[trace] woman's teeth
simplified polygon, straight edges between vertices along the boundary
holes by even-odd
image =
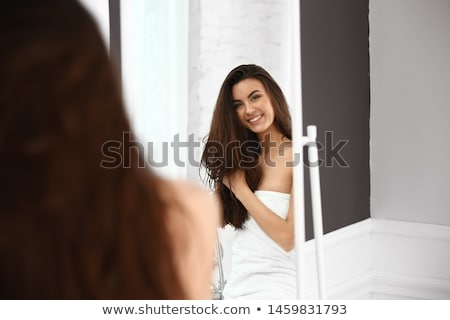
[[[255,117],[248,120],[250,122],[255,122],[261,118],[261,115],[259,115]]]

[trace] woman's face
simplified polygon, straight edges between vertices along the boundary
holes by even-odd
[[[239,82],[232,87],[233,104],[238,116],[240,123],[247,128],[259,135],[262,135],[268,132],[274,128],[274,117],[275,119],[274,110],[269,95],[261,81],[252,78],[248,78]]]

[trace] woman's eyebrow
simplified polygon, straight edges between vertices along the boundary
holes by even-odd
[[[251,96],[258,92],[260,92],[262,91],[257,89],[255,90],[254,90],[249,94],[247,98],[251,98]],[[233,103],[237,102],[241,102],[241,100],[237,99],[233,99]]]
[[[249,99],[254,93],[261,92],[260,90],[256,89],[257,90],[253,90],[248,96]]]

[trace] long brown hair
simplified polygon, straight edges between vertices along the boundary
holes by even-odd
[[[232,87],[241,81],[250,78],[261,81],[268,93],[275,113],[275,124],[282,134],[291,140],[291,119],[285,97],[280,87],[268,72],[260,66],[250,64],[237,66],[228,74],[221,86],[213,115],[210,129],[200,163],[206,168],[206,182],[220,197],[222,204],[224,220],[223,225],[230,224],[237,228],[241,228],[243,223],[248,219],[248,213],[242,204],[223,183],[223,178],[239,169],[245,170],[247,183],[252,191],[257,189],[261,176],[261,169],[258,165],[258,160],[261,149],[259,140],[255,133],[241,125],[237,117],[233,104]]]
[[[125,112],[117,78],[94,20],[76,0],[18,0],[3,2],[0,6],[0,37],[2,44],[0,51],[0,180],[3,186],[0,196],[0,299],[181,299],[185,297],[174,263],[173,244],[168,234],[166,219],[169,206],[160,193],[164,183],[147,168],[140,168],[141,156],[136,150],[123,143],[118,151],[121,160],[131,164],[113,169],[102,166],[102,146],[109,141],[122,141],[124,133],[131,131]]]

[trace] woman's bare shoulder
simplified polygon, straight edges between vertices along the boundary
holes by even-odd
[[[211,209],[211,207],[216,207],[218,204],[217,199],[215,195],[203,189],[199,186],[191,182],[185,181],[170,181],[168,182],[178,198],[183,201],[188,208],[192,208],[195,212],[199,212],[203,209]]]

